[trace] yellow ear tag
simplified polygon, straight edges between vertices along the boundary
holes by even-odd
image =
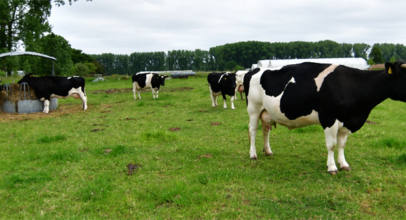
[[[227,80],[226,76],[224,79]]]
[[[388,74],[392,74],[393,73],[391,67],[389,67],[388,72]]]

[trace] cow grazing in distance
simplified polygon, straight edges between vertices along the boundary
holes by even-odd
[[[323,126],[328,153],[327,160],[327,171],[336,175],[338,171],[334,158],[334,150],[337,144],[338,150],[338,156],[337,160],[341,170],[350,170],[350,166],[345,159],[344,148],[348,135],[359,130],[366,121],[372,109],[380,103],[388,98],[399,101],[406,102],[406,63],[402,61],[391,63],[385,63],[385,70],[373,71],[361,70],[339,65],[310,63],[305,63],[286,66],[279,70],[274,71],[258,68],[246,74],[244,80],[244,87],[247,99],[247,108],[249,116],[250,155],[251,159],[257,159],[255,140],[259,118],[261,119],[264,139],[264,151],[266,155],[273,155],[269,143],[269,132],[272,125],[279,124],[291,129],[317,124]]]
[[[17,83],[20,84],[25,82],[35,91],[36,96],[39,100],[44,101],[44,108],[43,112],[48,114],[49,110],[49,103],[51,98],[61,98],[74,97],[75,99],[80,98],[82,101],[83,106],[83,110],[87,110],[87,99],[85,91],[85,78],[76,76],[70,77],[63,77],[51,76],[35,77],[31,74],[27,74]]]
[[[135,101],[136,99],[136,94],[138,91],[138,95],[139,99],[141,99],[140,92],[141,94],[141,89],[146,88],[151,88],[153,95],[153,99],[158,98],[158,93],[161,85],[165,87],[165,81],[167,77],[167,76],[162,75],[161,77],[159,74],[155,73],[138,73],[132,76],[133,86],[133,93]]]
[[[211,73],[209,74],[207,79],[209,84],[210,94],[212,101],[212,106],[215,107],[217,106],[217,97],[221,94],[222,94],[224,102],[223,108],[227,108],[226,99],[226,95],[229,95],[231,98],[231,108],[235,110],[234,103],[235,93],[236,83],[235,74],[234,74],[227,72],[225,73]]]
[[[242,100],[244,99],[242,93],[244,92],[243,85],[243,81],[245,74],[249,71],[244,70],[240,70],[235,73],[236,75],[236,83],[235,98],[236,101],[238,92],[240,93],[240,96]]]

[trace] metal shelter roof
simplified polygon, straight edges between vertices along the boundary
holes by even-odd
[[[296,59],[274,60],[259,60],[257,66],[260,67],[275,69],[279,69],[286,65],[303,63],[304,62],[310,62],[328,64],[337,64],[359,69],[364,70],[368,69],[369,67],[365,59],[361,58],[320,58],[316,59]]]
[[[4,53],[0,54],[0,58],[4,57],[13,56],[19,56],[24,55],[37,56],[49,59],[56,61],[57,61],[57,59],[51,56],[50,56],[43,54],[35,52],[27,51],[14,51],[16,52],[12,52]]]

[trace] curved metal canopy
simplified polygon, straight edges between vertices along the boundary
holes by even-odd
[[[43,54],[35,52],[27,51],[14,51],[16,52],[12,52],[4,53],[0,54],[0,58],[5,57],[12,56],[29,55],[33,56],[37,56],[49,59],[56,61],[57,59],[51,56],[50,56]]]

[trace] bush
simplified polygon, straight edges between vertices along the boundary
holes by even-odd
[[[1,70],[0,71],[0,77],[5,77],[6,76],[6,72],[5,72]]]

